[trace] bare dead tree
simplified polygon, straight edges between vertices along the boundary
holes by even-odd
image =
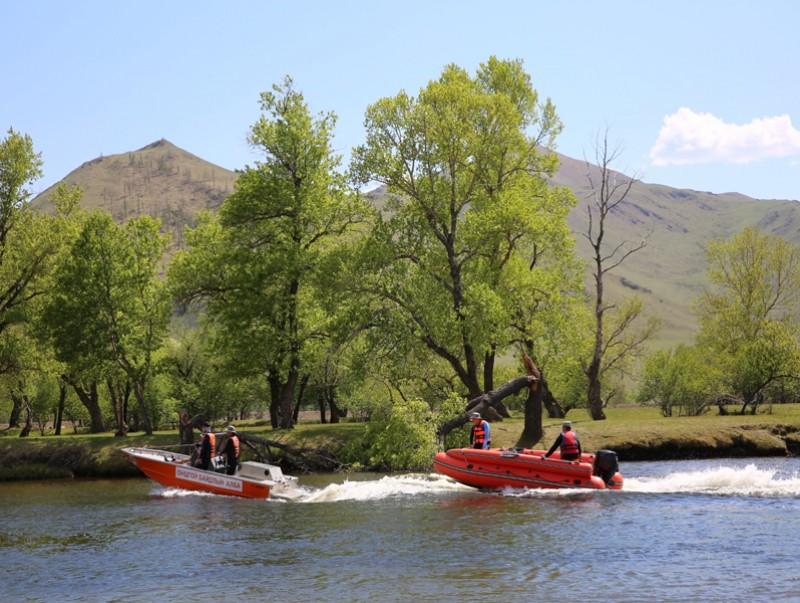
[[[595,288],[594,315],[594,342],[590,360],[581,359],[582,367],[588,379],[587,401],[592,420],[606,420],[601,388],[603,376],[613,365],[605,361],[611,348],[618,348],[624,331],[637,316],[638,311],[626,317],[621,324],[610,333],[604,332],[606,312],[616,307],[607,303],[604,292],[604,279],[607,274],[619,266],[631,255],[644,248],[649,234],[636,245],[623,240],[608,252],[606,246],[607,218],[627,198],[638,178],[625,176],[611,169],[610,165],[618,159],[622,151],[619,145],[609,148],[607,128],[601,141],[598,137],[595,147],[596,167],[587,162],[587,177],[591,191],[587,208],[589,222],[587,232],[582,234],[589,242],[593,252],[593,273]],[[628,342],[626,351],[617,351],[616,363],[630,353],[631,346]],[[634,342],[634,348],[639,346],[640,342]]]

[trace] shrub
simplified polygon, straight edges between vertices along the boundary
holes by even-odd
[[[391,410],[389,422],[382,426],[370,426],[367,431],[367,439],[370,443],[370,465],[375,468],[388,471],[405,470],[429,470],[437,447],[436,428],[436,416],[425,402],[418,399],[397,402]]]

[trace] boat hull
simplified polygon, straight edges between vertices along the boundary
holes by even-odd
[[[548,458],[543,458],[545,450],[513,449],[480,449],[460,448],[440,452],[435,455],[434,466],[437,471],[463,484],[482,489],[496,490],[506,488],[553,489],[622,489],[623,479],[617,470],[607,482],[594,470],[595,454],[583,454],[580,460],[572,461],[561,460],[557,452]]]
[[[227,475],[222,473],[191,467],[189,463],[189,456],[151,449],[125,448],[121,452],[149,478],[163,486],[195,491],[199,491],[250,498],[266,499],[270,497],[271,485],[267,480],[259,480]]]

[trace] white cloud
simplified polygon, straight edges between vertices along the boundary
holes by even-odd
[[[768,158],[778,158],[800,155],[800,132],[793,127],[789,115],[758,118],[745,125],[729,124],[709,113],[697,113],[687,108],[681,108],[675,113],[664,117],[664,121],[657,140],[649,153],[654,166],[679,165],[716,162],[743,164]]]

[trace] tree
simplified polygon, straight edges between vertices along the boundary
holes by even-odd
[[[624,241],[608,250],[606,240],[609,215],[626,200],[637,179],[625,177],[611,169],[611,165],[616,161],[621,153],[620,147],[609,148],[607,130],[602,140],[596,143],[595,152],[597,167],[587,164],[587,177],[591,191],[591,201],[587,206],[589,222],[587,231],[582,235],[589,241],[592,251],[592,273],[594,281],[594,301],[593,342],[588,360],[582,360],[582,365],[588,381],[587,401],[590,414],[593,420],[605,420],[603,388],[604,379],[611,371],[621,369],[625,361],[638,352],[659,326],[657,320],[650,320],[642,330],[632,334],[632,326],[642,313],[642,303],[636,298],[631,298],[622,305],[608,302],[604,288],[606,275],[622,264],[629,256],[642,249],[646,243],[646,236],[637,245]],[[616,313],[612,323],[606,315],[611,312]]]
[[[50,362],[49,354],[31,338],[34,333],[41,301],[51,285],[49,276],[62,251],[71,240],[73,215],[80,195],[79,190],[60,186],[53,197],[56,208],[55,215],[31,210],[28,203],[31,194],[27,186],[42,175],[40,154],[35,153],[31,139],[10,129],[7,138],[0,142],[0,375],[6,375],[14,382],[22,384],[30,381],[35,373],[40,376]],[[13,395],[14,404],[10,418],[10,425],[18,424],[22,401],[28,399],[27,394]],[[17,391],[24,392],[26,388],[20,387]],[[31,429],[29,420],[25,429]]]
[[[115,223],[109,214],[97,212],[87,218],[68,256],[56,269],[54,290],[49,300],[44,314],[58,358],[69,366],[71,373],[65,376],[93,414],[93,431],[98,429],[97,383],[115,377],[120,369],[131,381],[145,430],[150,435],[153,430],[145,398],[145,387],[154,367],[153,354],[159,347],[166,332],[171,313],[171,306],[166,287],[156,276],[169,237],[159,234],[160,222],[148,216],[137,218],[123,227]],[[88,391],[81,386],[81,380],[89,376]]]
[[[34,152],[32,141],[28,135],[23,136],[10,129],[7,137],[0,142],[0,373],[11,372],[19,368],[16,338],[19,334],[9,332],[10,326],[27,322],[27,307],[32,299],[38,295],[37,286],[41,278],[48,270],[59,243],[54,231],[54,219],[30,211],[27,205],[30,193],[26,186],[41,176],[41,155]]]
[[[672,350],[658,350],[648,357],[644,364],[637,399],[640,403],[652,402],[656,403],[665,417],[672,417],[676,406],[680,415],[689,416],[697,416],[706,412],[717,397],[722,376],[720,366],[708,356],[707,351],[697,346],[679,346]]]
[[[750,404],[754,413],[761,394],[773,382],[800,377],[800,350],[797,345],[800,326],[797,310],[800,299],[800,248],[780,237],[763,234],[755,227],[745,229],[728,241],[712,241],[707,250],[709,288],[703,291],[696,304],[701,326],[697,341],[718,364],[724,367],[724,385],[743,400],[742,415]]]
[[[41,168],[42,164],[41,155],[34,152],[31,138],[27,135],[23,136],[10,128],[6,139],[0,141],[0,244],[5,245],[9,234],[12,230],[19,215],[18,211],[26,204],[30,196],[30,192],[25,186],[42,176]]]
[[[293,428],[293,404],[302,375],[302,364],[307,343],[324,335],[325,318],[316,299],[315,289],[322,281],[319,273],[321,260],[365,218],[365,207],[357,195],[349,191],[341,174],[337,170],[341,160],[331,149],[335,116],[331,113],[312,116],[302,95],[288,78],[261,95],[262,116],[253,126],[248,141],[263,153],[263,160],[243,170],[232,193],[221,206],[218,224],[209,218],[187,237],[190,251],[177,255],[170,273],[176,296],[185,301],[203,301],[210,317],[219,324],[219,340],[240,374],[265,375],[271,389],[271,414],[274,427]]]
[[[559,259],[572,254],[573,244],[565,219],[575,200],[565,191],[549,187],[544,177],[556,170],[557,157],[550,149],[562,127],[550,100],[541,103],[520,61],[502,61],[493,57],[472,77],[454,64],[446,67],[438,80],[432,81],[414,97],[403,92],[369,106],[366,114],[367,142],[354,151],[353,171],[360,184],[376,181],[386,186],[387,200],[385,211],[363,248],[358,266],[347,288],[356,295],[369,295],[374,300],[373,319],[397,357],[409,355],[412,346],[420,346],[443,361],[471,399],[493,388],[495,358],[506,352],[514,336],[510,330],[511,316],[520,297],[533,294],[539,284],[547,282],[561,289]]]

